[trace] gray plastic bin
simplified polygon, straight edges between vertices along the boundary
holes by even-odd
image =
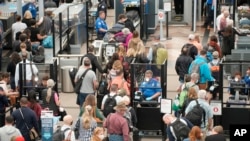
[[[78,68],[75,66],[65,66],[61,67],[61,91],[67,93],[72,93],[74,92],[74,88],[70,77],[69,71],[75,68]]]

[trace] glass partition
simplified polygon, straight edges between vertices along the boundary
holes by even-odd
[[[160,95],[152,99],[153,100],[158,101],[159,99],[157,98],[166,98],[167,94],[166,92],[167,76],[167,62],[166,60],[161,64],[150,64],[136,63],[132,63],[131,66],[130,76],[131,80],[131,96],[133,101],[135,97],[135,92],[137,95],[137,92],[141,93],[142,97],[143,98],[139,100],[145,101],[144,100],[152,101],[146,98],[150,97],[159,92],[161,94]],[[135,61],[136,60],[132,61],[135,62]]]

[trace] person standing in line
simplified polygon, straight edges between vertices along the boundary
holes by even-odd
[[[19,76],[19,67],[21,67],[20,65],[23,65],[23,67],[25,67],[26,76],[27,77],[23,79],[25,80],[21,79],[21,80],[25,82],[26,82],[26,86],[33,86],[33,82],[34,83],[32,79],[32,76],[33,74],[36,75],[38,74],[38,70],[36,66],[33,62],[31,62],[26,58],[28,57],[27,54],[28,56],[27,52],[23,52],[21,53],[22,55],[23,60],[17,64],[15,74],[15,84],[17,89],[19,89],[20,84],[19,86],[20,81],[19,81],[21,76]],[[24,65],[23,64],[25,63],[27,65]]]
[[[106,128],[109,135],[109,141],[129,141],[130,137],[129,136],[129,129],[128,125],[127,120],[123,117],[126,111],[127,111],[127,107],[125,103],[125,102],[120,101],[115,108],[113,108],[117,111],[114,113],[109,114],[109,115],[105,121],[103,127]]]
[[[5,120],[5,114],[6,116],[5,111],[5,110],[8,105],[8,100],[6,96],[3,88],[1,86],[0,89],[0,127],[4,126]]]
[[[91,62],[89,58],[87,57],[86,56],[83,60],[83,65],[79,67],[79,69],[75,77],[75,84],[80,78],[81,80],[82,74],[86,72],[86,74],[82,82],[81,89],[80,87],[80,92],[77,97],[77,103],[80,107],[81,108],[85,99],[86,98],[88,94],[94,94],[97,87],[97,79],[94,71],[92,70],[91,69]]]
[[[5,126],[1,127],[0,130],[0,141],[11,141],[9,140],[13,137],[11,136],[22,136],[22,135],[19,130],[18,128],[17,130],[17,128],[13,126],[14,122],[14,120],[12,116],[6,116],[5,121]]]
[[[15,37],[17,32],[21,32],[28,27],[27,26],[27,25],[21,21],[21,16],[20,15],[16,15],[16,22],[12,24],[12,32],[13,40],[14,40],[17,38]]]
[[[35,129],[37,133],[39,133],[39,129],[37,120],[35,112],[28,107],[28,99],[26,97],[22,97],[20,100],[20,103],[21,107],[13,112],[12,115],[16,124],[16,128],[18,128],[22,134],[25,139],[25,141],[31,141],[29,133],[29,130],[33,128]]]

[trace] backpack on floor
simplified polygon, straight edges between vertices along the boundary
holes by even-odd
[[[172,127],[176,138],[178,140],[176,141],[181,141],[186,138],[188,138],[189,132],[190,132],[190,128],[184,123],[179,119],[181,118],[177,118],[176,121],[170,124],[170,127]]]
[[[117,104],[115,99],[116,95],[112,96],[110,96],[110,94],[107,95],[108,97],[105,102],[104,105],[103,113],[106,118],[110,113],[114,113],[115,112],[114,108]]]
[[[196,100],[196,104],[192,109],[192,110],[187,113],[185,117],[186,117],[186,119],[190,121],[194,126],[198,126],[200,127],[202,123],[202,117],[205,125],[205,115],[206,115],[205,111],[200,105],[196,99],[195,102]]]

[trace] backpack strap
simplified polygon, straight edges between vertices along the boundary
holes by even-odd
[[[66,140],[70,140],[72,131],[72,129],[67,136],[66,139]],[[64,135],[66,131],[70,130],[70,128],[67,128],[63,130]]]

